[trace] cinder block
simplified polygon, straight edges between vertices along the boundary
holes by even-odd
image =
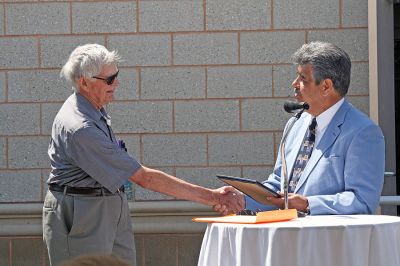
[[[175,102],[175,128],[177,132],[199,132],[222,131],[237,131],[240,129],[239,120],[240,122],[239,113],[239,101],[229,101],[220,100],[216,101],[195,101]]]
[[[12,246],[12,258],[13,264],[18,265],[43,265],[43,258],[42,254],[44,254],[45,245],[41,237],[36,237],[34,238],[19,238],[11,240]]]
[[[0,137],[0,168],[6,168],[6,156],[5,158],[6,152],[6,139],[2,137]]]
[[[125,35],[123,36],[110,36],[108,43],[111,50],[116,49],[119,53],[124,61],[119,65],[124,66],[154,66],[169,65],[171,62],[171,45],[170,36],[166,35]]]
[[[174,199],[173,197],[160,193],[146,189],[137,185],[135,185],[135,200],[138,201],[160,200],[169,200]]]
[[[0,39],[0,68],[6,69],[21,68],[33,68],[38,67],[38,51],[37,42],[34,38],[20,37],[15,38],[6,38]]]
[[[273,166],[268,167],[266,166],[258,166],[260,167],[255,166],[251,166],[249,167],[243,167],[243,176],[249,178],[260,181],[261,182],[267,180],[269,176],[273,171]]]
[[[283,108],[284,99],[251,99],[249,100],[244,100],[242,104],[242,124],[244,130],[279,130],[283,129],[287,121],[291,116],[291,114],[286,113]]]
[[[240,63],[251,64],[286,63],[290,63],[290,57],[305,41],[305,35],[303,32],[295,31],[284,31],[282,32],[249,32],[241,33],[240,42]]]
[[[4,35],[5,30],[4,25],[4,7],[2,6],[0,6],[0,35]]]
[[[197,265],[200,251],[202,246],[203,234],[198,234],[196,235],[179,235],[178,242],[178,257],[179,265]]]
[[[47,153],[50,137],[48,136],[34,136],[30,137],[10,137],[8,143],[8,164],[10,169],[16,168],[20,169],[41,168],[48,168],[50,163],[49,158]],[[40,180],[38,177],[38,181]]]
[[[144,156],[143,161],[145,165],[154,166],[204,166],[206,163],[206,137],[202,135],[197,135],[193,134],[187,135],[178,134],[176,135],[144,135],[142,140],[143,142],[143,152]]]
[[[173,39],[174,53],[174,65],[192,65],[215,64],[233,64],[238,63],[238,48],[237,33],[202,33],[200,34],[185,34],[175,35]]]
[[[333,30],[310,31],[308,37],[310,41],[321,41],[330,42],[338,46],[348,53],[352,61],[368,61],[368,29],[343,29],[332,31]]]
[[[271,6],[270,1],[264,0],[232,0],[228,1],[220,0],[207,1],[207,30],[228,30],[243,29],[247,30],[252,29],[269,29],[271,26]]]
[[[195,1],[143,1],[139,2],[139,8],[140,12],[139,16],[140,24],[139,32],[166,32],[189,31],[196,31],[203,30],[204,26],[203,17],[203,2],[199,0]]]
[[[55,37],[47,37],[40,40],[40,49],[41,67],[52,67],[61,68],[65,64],[69,57],[71,53],[77,46],[89,43],[96,43],[104,45],[104,37],[98,36],[59,36]]]
[[[367,96],[349,96],[347,98],[351,104],[367,115],[369,116],[369,97]]]
[[[343,0],[342,3],[343,7],[342,8],[343,11],[342,16],[342,23],[344,27],[368,27],[368,1],[362,0]]]
[[[240,67],[213,67],[207,68],[207,98],[226,98],[249,97],[272,97],[272,68],[269,66],[242,66]]]
[[[19,4],[6,5],[6,32],[8,35],[41,34],[64,34],[70,32],[70,28],[69,3],[17,3]],[[27,47],[23,48],[27,50]]]
[[[353,61],[352,65],[351,78],[350,85],[348,93],[348,95],[368,95],[369,93],[369,66],[367,62],[365,63],[354,63]]]
[[[148,133],[172,132],[172,104],[169,102],[160,102],[162,101],[152,102],[145,101],[143,102],[116,102],[110,105],[108,113],[111,117],[112,121],[112,127],[115,133]]]
[[[138,185],[134,185],[135,196],[135,200],[139,201],[146,200],[168,200],[173,199],[173,197],[160,193],[150,190],[144,188]],[[173,168],[163,167],[157,168],[157,170],[159,170],[171,175],[175,176]]]
[[[274,96],[277,97],[293,97],[294,93],[293,92],[292,83],[296,77],[297,75],[297,66],[295,65],[279,65],[277,66],[273,66],[274,91]]]
[[[117,133],[116,138],[124,141],[125,142],[128,154],[134,158],[140,163],[141,161],[141,156],[140,139],[138,135],[130,135],[122,134],[118,134]]]
[[[59,70],[38,70],[36,71],[10,71],[8,75],[8,97],[10,101],[17,102],[36,102],[59,101],[65,100],[71,93],[71,89],[64,80],[59,77]]]
[[[4,72],[0,72],[0,102],[4,102],[6,99],[6,77]]]
[[[177,265],[176,261],[177,255],[177,241],[178,237],[173,235],[167,235],[154,235],[146,236],[144,243],[145,250],[144,254],[145,258],[144,258],[146,266],[157,266],[161,264],[167,266],[173,266]]]
[[[189,182],[195,184],[205,187],[212,188],[218,188],[227,184],[219,180],[216,176],[218,174],[234,176],[241,176],[241,171],[240,167],[200,167],[190,168],[184,167],[186,168],[176,168],[176,176]]]
[[[236,134],[210,134],[208,138],[209,165],[216,165],[220,166],[225,165],[257,165],[274,164],[274,154],[273,156],[274,148],[273,137],[272,133],[238,133]]]
[[[39,201],[41,197],[41,174],[40,170],[31,170],[5,171],[0,170],[0,202],[26,202]],[[26,149],[26,147],[23,148]]]
[[[42,129],[41,133],[45,135],[51,135],[52,127],[53,122],[55,117],[57,114],[63,103],[44,103],[43,105],[42,103],[41,114],[41,129]]]
[[[136,69],[128,68],[129,69],[123,68],[119,68],[119,76],[118,74],[119,85],[115,93],[115,100],[138,100],[139,98],[139,88],[138,84],[139,76],[138,72]]]
[[[205,72],[204,68],[144,68],[141,72],[141,99],[182,99],[205,98]]]
[[[35,134],[39,134],[40,124],[40,119],[39,117],[40,113],[40,109],[39,105],[35,104],[0,104],[0,135],[16,135]]]
[[[317,1],[313,0],[300,0],[296,1],[290,0],[282,0],[278,1],[274,1],[274,8],[273,12],[274,24],[274,28],[279,29],[283,28],[286,29],[311,28],[338,28],[340,18],[339,15],[340,12],[339,7],[339,1],[325,0],[321,0]]]
[[[106,3],[108,2],[80,3],[72,3],[72,33],[121,33],[136,32],[136,1],[131,1],[129,2],[114,2]]]

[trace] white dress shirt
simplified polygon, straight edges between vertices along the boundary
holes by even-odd
[[[332,119],[343,103],[344,102],[344,98],[340,100],[328,109],[316,117],[317,124],[316,129],[316,133],[315,146],[317,146],[322,137],[325,132],[327,127]],[[310,117],[310,124],[313,117],[311,115]]]

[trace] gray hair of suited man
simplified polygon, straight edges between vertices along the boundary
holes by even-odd
[[[347,94],[350,82],[351,70],[351,61],[349,55],[344,50],[330,43],[316,41],[305,44],[296,51],[292,56],[292,61],[299,65],[311,65],[313,69],[313,76],[317,85],[319,85],[322,80],[327,79],[332,79],[334,89],[343,97]]]
[[[97,44],[84,44],[86,45],[79,46],[74,49],[70,55],[68,60],[62,68],[60,73],[60,77],[65,78],[67,82],[71,85],[74,92],[79,92],[79,89],[77,85],[77,82],[82,76],[86,78],[91,78],[99,74],[103,66],[119,62],[120,58],[117,51],[111,51],[107,50],[104,46]]]

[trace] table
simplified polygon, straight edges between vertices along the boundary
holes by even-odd
[[[198,266],[293,266],[297,265],[316,266],[400,266],[400,217],[380,215],[329,215],[325,216],[309,216],[284,222],[260,224],[240,224],[218,223],[208,224],[203,240],[199,258]]]

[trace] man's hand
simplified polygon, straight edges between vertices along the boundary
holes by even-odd
[[[289,208],[299,210],[297,211],[305,212],[309,204],[307,198],[301,195],[297,194],[289,193],[288,196],[288,202]],[[271,203],[269,204],[274,205],[281,209],[284,209],[284,197],[283,193],[280,193],[282,197],[278,198],[272,197],[268,197],[267,200]]]
[[[219,212],[223,215],[231,214],[232,213],[236,213],[244,209],[245,203],[244,195],[241,192],[230,186],[223,186],[225,187],[218,188],[219,194],[220,195],[218,204],[214,205],[214,210]]]

